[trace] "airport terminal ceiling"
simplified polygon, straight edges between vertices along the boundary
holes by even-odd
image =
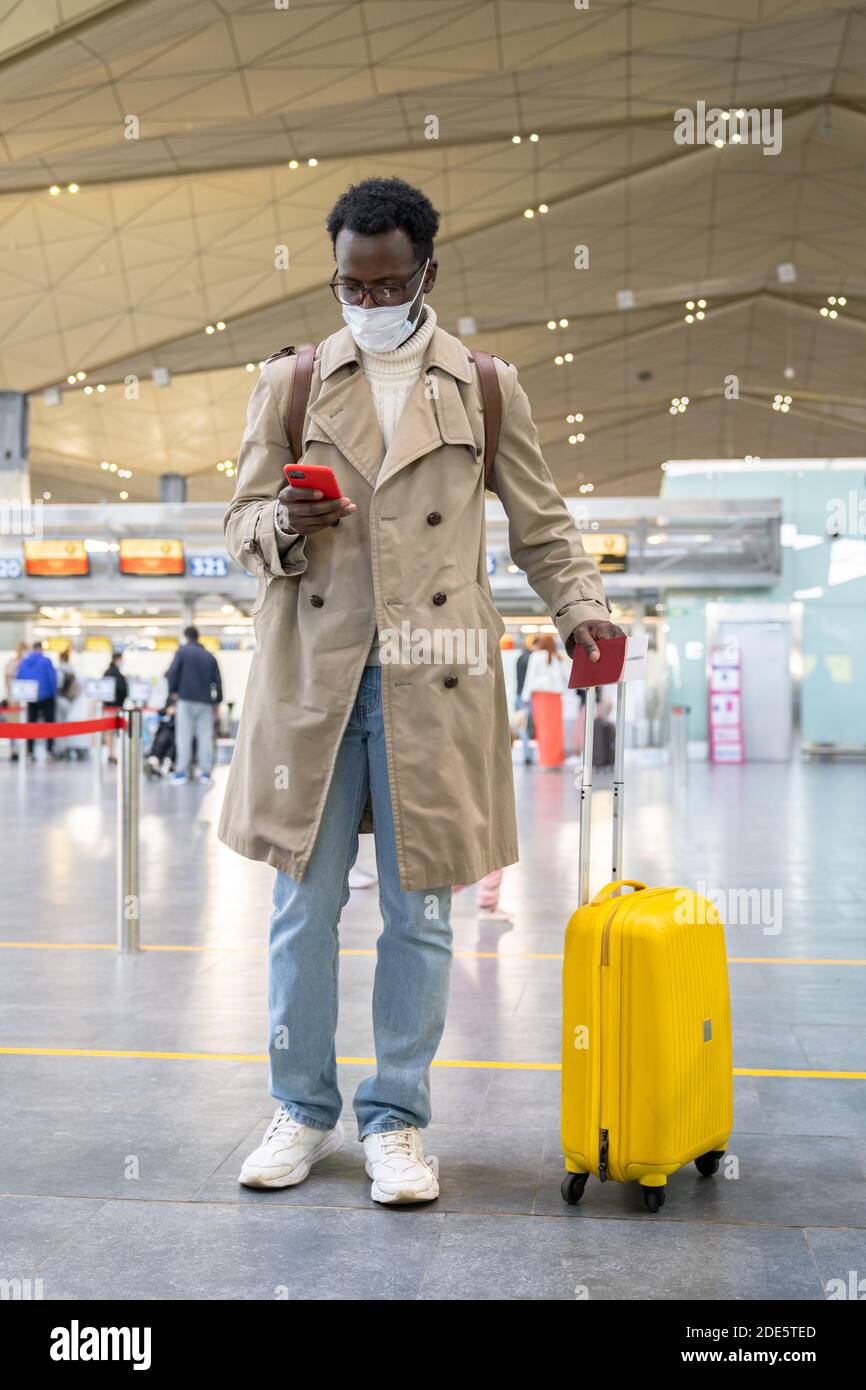
[[[340,325],[327,284],[333,267],[323,219],[345,185],[374,173],[399,175],[425,188],[442,214],[439,281],[431,300],[444,327],[515,362],[529,394],[547,459],[564,494],[653,495],[665,458],[837,456],[861,452],[865,419],[861,363],[866,292],[863,74],[866,67],[866,14],[831,4],[702,3],[624,5],[597,0],[581,12],[568,0],[373,3],[128,0],[100,3],[0,4],[0,345],[0,388],[31,393],[31,486],[59,501],[154,500],[163,471],[187,475],[190,500],[218,502],[232,493],[223,463],[236,458],[246,402],[260,360],[284,344],[319,340]],[[774,154],[758,144],[676,144],[673,134],[677,108],[694,108],[698,96],[709,105],[780,111],[782,147]],[[123,390],[130,375],[141,381],[137,400]],[[153,384],[157,368],[168,369],[170,386]],[[725,398],[729,378],[738,378],[738,399]],[[786,411],[771,408],[776,395],[792,397]],[[819,311],[837,299],[836,318]]]

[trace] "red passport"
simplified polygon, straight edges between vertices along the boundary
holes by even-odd
[[[588,653],[582,646],[577,645],[573,656],[571,673],[568,685],[570,689],[582,689],[591,686],[599,686],[618,683],[622,678],[626,658],[627,636],[606,639],[597,639],[596,644],[601,655],[597,662],[591,661]]]

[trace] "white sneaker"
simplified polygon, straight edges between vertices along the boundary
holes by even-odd
[[[348,887],[353,890],[369,887],[374,885],[378,882],[377,875],[357,866],[353,866],[348,875]]]
[[[411,1126],[399,1130],[368,1134],[363,1141],[366,1157],[366,1174],[372,1179],[371,1198],[381,1204],[431,1201],[439,1196],[439,1182],[431,1166],[424,1156],[420,1132],[417,1127]]]
[[[307,1178],[314,1163],[336,1151],[341,1147],[344,1139],[343,1125],[339,1121],[333,1129],[325,1131],[304,1124],[296,1120],[282,1106],[277,1109],[273,1120],[264,1135],[262,1144],[247,1157],[242,1166],[238,1181],[245,1186],[267,1188],[280,1188],[299,1184]]]

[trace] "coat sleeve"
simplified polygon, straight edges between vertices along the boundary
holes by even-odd
[[[541,452],[526,393],[518,381],[515,367],[496,361],[502,395],[502,426],[490,484],[502,502],[508,517],[510,553],[515,563],[526,572],[530,585],[547,605],[564,643],[578,624],[585,621],[610,621],[610,611],[596,565],[584,551],[578,528],[555,484]]]
[[[289,577],[301,574],[306,568],[305,537],[283,533],[276,522],[276,503],[279,492],[285,484],[283,467],[293,461],[275,397],[267,363],[262,370],[249,402],[246,427],[239,451],[236,488],[224,520],[227,548],[231,556],[244,568],[275,577]]]

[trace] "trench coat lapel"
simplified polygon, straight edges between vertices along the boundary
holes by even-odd
[[[370,389],[360,366],[341,370],[339,374],[324,380],[317,399],[309,405],[308,418],[314,424],[306,430],[306,438],[325,438],[334,444],[346,460],[374,487],[385,452],[385,446]]]
[[[419,377],[402,411],[377,480],[377,488],[410,463],[439,448],[444,444],[465,445],[478,457],[479,447],[483,452],[483,442],[475,439],[457,381],[471,382],[471,374],[467,359],[453,348],[462,346],[437,328],[434,332]]]

